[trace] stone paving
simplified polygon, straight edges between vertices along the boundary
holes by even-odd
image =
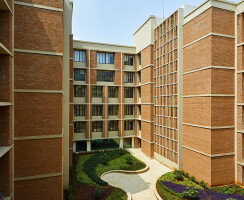
[[[130,152],[136,157],[145,163],[149,166],[149,170],[148,171],[141,174],[131,174],[113,173],[105,175],[103,178],[106,181],[111,185],[122,189],[127,192],[130,192],[132,196],[133,200],[157,200],[155,196],[153,191],[154,185],[157,179],[162,175],[166,173],[171,171],[171,170],[157,161],[153,159],[151,159],[146,156],[138,149],[129,149]]]

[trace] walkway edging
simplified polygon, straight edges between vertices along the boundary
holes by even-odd
[[[114,170],[108,171],[104,173],[101,175],[101,179],[103,180],[103,177],[108,174],[112,173],[116,173],[131,174],[138,174],[143,173],[149,170],[149,166],[147,164],[146,167],[143,169],[135,171],[119,170]],[[127,200],[132,200],[132,196],[131,193],[128,192],[127,195]]]
[[[157,191],[157,186],[156,188],[157,182],[157,180],[154,185],[154,186],[153,190],[155,195],[158,200],[163,200],[160,196]]]

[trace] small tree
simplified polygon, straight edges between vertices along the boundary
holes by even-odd
[[[102,164],[104,165],[108,165],[108,161],[110,160],[110,156],[106,155],[108,154],[104,154],[101,156]]]

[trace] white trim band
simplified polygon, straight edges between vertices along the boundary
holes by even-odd
[[[63,94],[63,91],[61,90],[34,90],[20,89],[15,89],[14,92],[19,93],[44,93],[59,94]]]
[[[15,52],[24,53],[35,54],[48,55],[59,56],[63,56],[63,53],[51,52],[46,51],[32,50],[18,49],[14,49]]]
[[[187,95],[183,96],[183,98],[187,98],[202,97],[235,97],[235,95],[233,94],[200,94],[198,95]]]
[[[188,126],[197,127],[201,128],[214,130],[223,129],[233,129],[236,127],[234,126],[214,126],[216,127],[212,126],[214,127],[200,125],[185,123],[181,123],[184,125]]]
[[[208,67],[204,67],[197,69],[182,73],[184,74],[182,75],[185,75],[196,72],[205,70],[210,69],[222,69],[231,70],[235,70],[235,67],[231,67],[219,66],[206,66]]]
[[[61,138],[64,136],[61,134],[59,135],[48,135],[34,136],[30,136],[18,137],[14,137],[14,141],[30,140],[35,140],[48,139],[52,139]]]
[[[211,158],[219,157],[230,156],[234,156],[235,154],[235,152],[226,153],[216,154],[208,154],[197,150],[183,145],[183,148],[190,150],[203,155]]]
[[[54,11],[63,12],[63,9],[59,8],[52,7],[46,6],[35,4],[28,3],[16,1],[14,1],[15,6],[16,5],[19,5],[24,6],[37,8],[42,9]]]
[[[182,47],[183,49],[189,46],[202,40],[210,36],[215,36],[224,37],[228,38],[235,39],[235,36],[222,34],[216,33],[211,32],[211,33],[208,34],[192,42],[187,44]]]
[[[61,176],[63,175],[63,172],[58,173],[45,174],[41,175],[31,176],[16,178],[14,178],[14,181],[20,181],[31,180],[38,179],[47,178]]]

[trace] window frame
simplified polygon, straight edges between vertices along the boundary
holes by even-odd
[[[79,122],[74,122],[74,133],[86,133],[86,122],[84,121],[77,121]],[[84,127],[80,125],[83,124],[84,124]],[[79,127],[77,127],[77,124],[79,124]],[[77,131],[78,130],[80,131]]]
[[[124,87],[124,98],[134,98],[134,88],[132,87]],[[133,93],[132,91],[132,97],[130,91],[128,90],[132,89]]]
[[[114,64],[114,57],[115,57],[114,53],[102,52],[97,52],[97,64]]]
[[[75,49],[74,52],[74,62],[81,62],[85,63],[86,61],[86,51],[84,50],[79,50]]]
[[[86,81],[86,70],[84,69],[74,69],[74,81]],[[79,72],[84,72],[84,74],[83,74]]]
[[[134,66],[134,61],[135,57],[134,59],[135,56],[130,54],[125,54],[124,57],[124,65],[129,66]]]
[[[78,104],[74,105],[74,117],[77,117],[86,116],[86,105],[76,105]],[[77,108],[79,109],[76,109]]]
[[[110,83],[114,82],[115,73],[114,71],[104,70],[97,70],[97,82],[112,82]],[[112,75],[109,75],[110,74]]]
[[[77,98],[82,98],[86,97],[86,86],[80,85],[74,85],[74,97]],[[76,88],[82,88],[81,91],[76,90]],[[80,96],[76,94],[81,94],[81,96]]]
[[[92,86],[92,98],[102,98],[103,96],[103,87],[101,86]]]
[[[134,83],[134,73],[132,72],[124,72],[124,83]]]
[[[103,132],[103,121],[93,121],[92,124],[92,132]]]

